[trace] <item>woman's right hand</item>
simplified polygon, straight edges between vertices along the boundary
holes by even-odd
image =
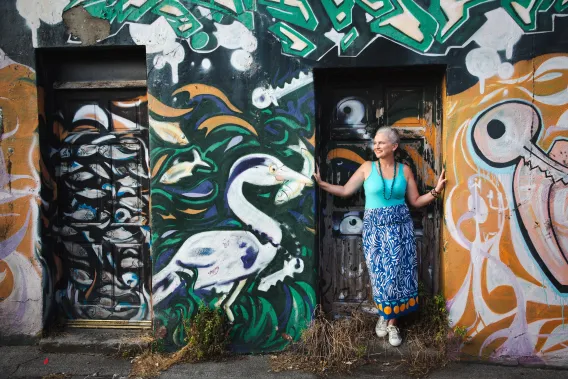
[[[320,185],[321,181],[322,181],[321,179],[318,165],[316,164],[315,172],[314,172],[313,176],[317,184]]]
[[[346,183],[345,185],[334,185],[325,181],[321,179],[319,168],[317,164],[313,176],[316,183],[321,189],[333,195],[343,197],[348,197],[355,193],[358,189],[362,187],[365,179],[365,167],[370,165],[368,164],[362,164]]]

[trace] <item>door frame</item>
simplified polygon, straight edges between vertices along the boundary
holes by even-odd
[[[55,108],[54,98],[56,91],[77,90],[120,90],[143,89],[147,94],[147,56],[144,46],[98,46],[90,47],[42,48],[36,50],[36,61],[38,90],[40,129],[39,127],[41,158],[42,164],[50,178],[42,177],[42,181],[57,180],[54,171],[54,167],[50,168],[49,149],[52,143],[50,137],[54,121],[51,113]],[[146,269],[150,286],[148,290],[148,320],[107,320],[79,319],[71,320],[64,318],[60,307],[55,300],[55,290],[59,279],[57,275],[61,263],[55,255],[57,235],[51,229],[55,216],[40,206],[44,225],[41,234],[42,244],[48,247],[41,250],[48,269],[44,286],[45,296],[44,316],[46,329],[62,324],[70,328],[133,329],[152,329],[154,316],[151,296],[152,258],[151,243],[145,248],[149,265]],[[149,212],[147,225],[151,236],[151,222]],[[149,137],[145,142],[150,150]],[[48,188],[52,187],[49,183],[41,187]],[[150,193],[150,186],[148,186],[148,197]],[[150,161],[147,168],[150,172]],[[57,196],[57,185],[54,191]]]
[[[435,102],[432,106],[432,113],[435,118],[433,125],[436,133],[434,150],[436,154],[432,165],[436,176],[435,180],[445,165],[443,146],[443,127],[444,115],[443,111],[446,94],[446,66],[440,65],[421,66],[394,68],[355,68],[351,67],[339,69],[331,68],[314,68],[314,83],[316,114],[316,141],[315,154],[318,166],[325,169],[325,163],[324,150],[321,143],[328,140],[322,133],[330,133],[324,129],[330,126],[325,124],[327,116],[324,117],[323,112],[326,107],[322,102],[325,98],[324,91],[329,88],[325,84],[328,75],[334,75],[341,76],[347,72],[362,71],[369,73],[373,72],[378,73],[377,77],[398,74],[410,73],[415,75],[426,74],[433,75],[432,84],[435,89]],[[435,294],[440,292],[442,256],[443,198],[438,198],[423,210],[422,223],[425,237],[428,229],[434,235],[430,242],[434,249],[428,253],[432,263],[431,286],[423,289],[426,293]],[[318,289],[319,303],[327,314],[333,311],[333,296],[328,293],[333,287],[333,276],[328,275],[322,265],[327,261],[321,257],[325,254],[331,253],[322,251],[324,245],[323,241],[331,230],[330,226],[325,225],[323,214],[323,200],[326,195],[319,187],[316,191],[316,200],[317,204],[316,217],[317,237],[315,243],[318,253]],[[373,306],[370,285],[367,281],[368,294],[366,299],[361,302],[357,308],[362,311],[374,312],[374,308],[362,307],[366,301],[368,305]],[[419,261],[419,281],[429,268],[423,266],[422,255],[418,257]],[[402,139],[413,138],[412,131],[399,129]],[[372,136],[380,124],[379,123],[366,127]],[[325,178],[324,173],[321,178]]]

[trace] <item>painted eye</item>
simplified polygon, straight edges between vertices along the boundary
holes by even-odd
[[[252,102],[254,106],[260,109],[264,109],[271,105],[271,97],[269,92],[266,88],[260,87],[259,87],[252,91]]]
[[[272,165],[270,165],[269,168],[268,167],[270,173],[272,174],[276,173],[277,169],[276,166]]]
[[[541,126],[541,121],[538,112],[532,105],[519,101],[512,101],[496,105],[482,112],[473,125],[471,133],[473,146],[477,154],[490,165],[497,167],[504,167],[513,164],[524,152],[525,148],[538,133]]]
[[[366,114],[365,110],[365,106],[362,101],[359,100],[352,97],[341,99],[337,105],[336,112],[336,116],[337,120],[343,124],[352,125],[357,125],[365,123]]]
[[[339,228],[340,234],[345,235],[357,235],[362,233],[363,226],[363,222],[361,218],[357,216],[346,216],[341,222]]]

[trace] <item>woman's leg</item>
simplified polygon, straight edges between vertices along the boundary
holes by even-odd
[[[389,327],[390,326],[393,325],[391,326],[396,326],[397,324],[397,320],[399,319],[394,318],[392,320],[391,318],[388,322]]]

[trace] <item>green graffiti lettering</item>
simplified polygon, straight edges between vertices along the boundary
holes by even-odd
[[[308,1],[304,0],[259,0],[259,3],[266,6],[266,10],[274,17],[281,20],[312,31],[316,29],[318,25],[318,21]]]
[[[153,13],[154,13],[160,16],[164,16],[177,35],[183,38],[187,38],[194,34],[198,31],[202,29],[202,25],[192,13],[188,10],[177,0],[164,0],[158,6],[153,9]]]
[[[504,0],[502,3],[503,8],[511,15],[522,29],[526,31],[535,31],[537,28],[537,17],[539,12],[547,11],[553,4],[554,0]]]
[[[421,51],[426,51],[431,47],[438,29],[438,24],[434,18],[411,0],[396,0],[395,10],[371,22],[370,28],[374,32],[385,36],[409,47]]]
[[[213,10],[221,12],[225,14],[232,14],[237,15],[243,13],[246,9],[244,3],[240,0],[193,0],[189,2],[191,2]]]
[[[493,0],[453,0],[439,1],[432,2],[432,3],[429,9],[430,14],[436,19],[440,26],[436,39],[440,42],[445,42],[455,31],[460,29],[463,24],[469,20],[469,10],[477,5],[488,2]]]
[[[568,0],[557,0],[555,4],[555,10],[558,12],[562,12],[568,9]]]
[[[269,29],[280,41],[282,45],[282,49],[283,53],[302,57],[306,57],[316,49],[316,45],[300,33],[288,25],[282,22],[278,22],[270,27]]]
[[[211,36],[212,23],[229,24],[235,19],[251,31],[255,31],[255,17],[273,17],[269,30],[282,42],[282,50],[284,54],[306,57],[317,49],[318,60],[331,50],[329,41],[334,42],[340,56],[356,56],[380,35],[417,51],[442,54],[448,50],[450,44],[458,45],[469,39],[486,20],[484,15],[494,9],[502,8],[510,15],[525,33],[552,30],[554,14],[565,14],[568,8],[568,0],[505,0],[501,2],[486,0],[433,0],[423,7],[412,0],[321,0],[321,7],[312,7],[313,2],[306,0],[103,0],[71,0],[65,10],[81,5],[94,17],[108,20],[112,23],[139,22],[150,24],[158,17],[164,17],[178,37],[188,39],[191,47],[196,50],[206,50],[215,37]],[[471,12],[477,5],[483,5],[483,12]],[[326,17],[330,22],[320,23],[318,17]],[[361,10],[365,12],[363,20]]]
[[[150,10],[158,4],[161,0],[154,0],[140,1],[136,2],[131,0],[119,1],[125,5],[114,7],[117,11],[117,22],[121,23],[127,20],[130,21],[137,21]]]
[[[212,14],[212,18],[217,22],[221,22],[226,15],[236,19],[243,24],[250,30],[254,30],[254,14],[257,9],[255,0],[192,0],[191,2],[213,11]]]
[[[210,38],[208,34],[204,32],[200,32],[196,34],[191,38],[190,43],[192,48],[198,50],[203,49],[209,42]]]
[[[342,51],[344,51],[348,49],[353,43],[357,38],[359,34],[356,28],[354,26],[342,39],[340,45]]]
[[[322,0],[322,4],[328,16],[332,23],[335,30],[339,31],[351,25],[352,23],[352,12],[355,2],[354,0],[344,0],[341,2],[337,2],[334,0]]]
[[[379,17],[390,12],[395,8],[392,2],[388,0],[356,0],[357,4],[369,14],[374,17]]]
[[[125,21],[137,21],[149,11],[162,1],[160,0],[140,0],[136,1],[130,0],[121,0],[113,2],[108,2],[97,0],[89,0],[85,1],[79,0],[74,0],[64,9],[67,10],[79,5],[89,12],[92,16],[108,20],[111,22],[123,23]]]

